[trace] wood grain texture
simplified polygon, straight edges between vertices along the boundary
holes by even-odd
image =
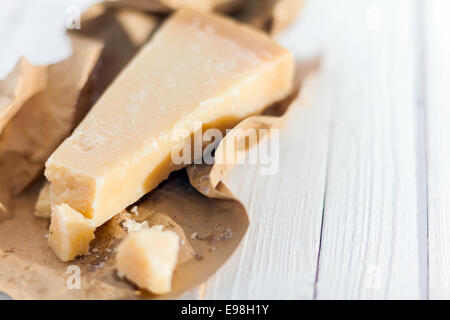
[[[426,111],[428,179],[429,255],[429,298],[434,299],[450,299],[450,294],[450,127],[449,123],[450,117],[450,39],[447,34],[450,29],[450,2],[445,0],[432,0],[425,2],[425,41]]]
[[[426,278],[426,269],[421,268],[420,257],[424,255],[420,250],[419,242],[427,239],[419,239],[416,166],[417,159],[415,122],[417,72],[415,26],[415,9],[410,0],[388,1],[329,1],[333,11],[331,19],[333,33],[326,54],[334,76],[332,96],[333,109],[324,215],[324,220],[316,297],[320,299],[372,299],[419,298],[425,295],[425,288],[421,288],[421,278]]]

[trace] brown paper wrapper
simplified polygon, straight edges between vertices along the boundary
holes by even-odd
[[[14,214],[0,223],[0,290],[17,299],[131,299],[174,298],[205,281],[223,265],[239,245],[246,232],[249,222],[245,207],[228,191],[224,180],[233,163],[227,165],[215,164],[211,166],[195,165],[171,174],[167,180],[131,207],[137,206],[137,215],[135,209],[122,212],[96,230],[95,239],[91,244],[90,254],[67,263],[61,262],[49,248],[46,237],[50,221],[33,216],[34,208],[42,182],[36,183],[16,197],[13,202],[15,206]],[[163,225],[165,229],[176,231],[181,240],[178,262],[174,273],[171,294],[156,297],[148,292],[139,290],[135,285],[117,276],[115,265],[116,247],[128,233],[127,223],[130,219],[140,224],[147,220],[148,225]],[[237,125],[222,141],[216,151],[216,156],[220,155],[227,140],[245,138],[239,136],[237,129],[280,127],[287,115],[288,108],[297,97],[301,81],[316,66],[315,62],[300,65],[297,75],[295,88],[291,95],[282,102],[269,107],[262,115],[247,118]],[[134,44],[130,36],[125,33],[126,45],[120,46],[119,40],[115,45],[106,45],[102,57],[111,61],[109,65],[115,72],[94,72],[100,77],[99,82],[104,88],[133,52],[140,44]],[[57,143],[34,144],[30,151],[39,154],[39,161],[33,162],[30,157],[24,157],[24,164],[33,167],[39,163],[39,172],[50,151],[58,144],[63,132],[66,136],[73,127],[72,121],[60,121],[59,109],[49,108],[45,116],[61,124]],[[86,20],[99,27],[90,29],[101,39],[111,39],[111,34],[99,26],[119,21],[116,9],[107,9],[102,13],[85,16]],[[8,177],[21,181],[12,193],[16,194],[36,176],[26,171],[27,179],[17,178],[23,176],[22,171]],[[65,67],[59,70],[64,73],[82,69],[73,62],[64,61]],[[16,132],[15,138],[7,138],[12,149],[23,135]],[[80,95],[83,89],[83,81],[78,80],[72,90]],[[37,114],[31,113],[22,120],[35,125]],[[1,176],[15,166],[10,162],[0,168]],[[53,88],[55,102],[65,98],[66,91],[57,93]],[[47,133],[50,128],[38,125],[40,134]],[[72,104],[69,114],[73,115],[80,106]],[[114,25],[117,30],[126,30],[122,22]],[[246,145],[239,153],[247,152],[250,146]],[[90,66],[95,65],[94,61],[86,58]],[[50,83],[48,90],[59,85]],[[118,48],[125,48],[125,53],[119,52]],[[21,111],[29,110],[24,106]],[[72,117],[66,115],[65,120]]]
[[[225,14],[231,15],[241,21],[264,31],[272,35],[277,34],[289,26],[298,16],[304,4],[304,0],[191,0],[187,1],[181,0],[118,0],[113,1],[107,1],[102,4],[106,7],[130,8],[160,15],[166,15],[175,10],[182,8],[189,8],[201,11],[216,11]]]
[[[71,39],[74,52],[70,58],[62,62],[48,66],[46,75],[47,79],[47,85],[46,89],[28,99],[23,105],[15,116],[8,124],[0,135],[0,202],[5,207],[9,208],[7,216],[12,214],[11,198],[16,196],[41,174],[44,162],[86,112],[91,104],[91,87],[92,81],[88,81],[89,77],[93,75],[93,70],[97,63],[103,45],[95,40],[73,36]],[[0,222],[2,217],[0,212]]]
[[[291,24],[298,16],[303,6],[305,0],[258,0],[254,1],[246,1],[244,6],[241,11],[237,14],[237,18],[241,21],[247,23],[272,35],[278,34]]]
[[[101,94],[117,75],[125,66],[144,43],[148,41],[159,24],[162,19],[157,16],[133,9],[121,7],[109,7],[102,2],[93,6],[82,15],[81,20],[81,30],[77,30],[72,33],[98,40],[104,44],[104,48],[100,60],[101,62],[96,71],[97,76],[96,91],[96,99]]]

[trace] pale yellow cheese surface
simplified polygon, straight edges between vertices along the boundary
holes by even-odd
[[[51,222],[49,230],[48,243],[58,257],[63,261],[68,261],[73,259],[79,255],[83,255],[89,253],[89,244],[95,237],[94,233],[95,229],[95,226],[92,220],[87,219],[81,214],[65,204],[53,206],[52,212]]]
[[[125,277],[133,282],[140,287],[148,290],[156,294],[162,294],[170,292],[173,272],[177,262],[179,247],[179,237],[174,231],[161,231],[154,229],[149,229],[144,231],[129,234],[119,245],[116,259],[118,274]]]
[[[39,196],[37,202],[35,206],[35,214],[37,217],[44,218],[50,218],[51,216],[51,203],[49,186],[50,186],[47,182],[42,188],[39,194]]]
[[[227,18],[188,10],[180,10],[167,20],[154,37],[137,55],[110,86],[76,130],[54,153],[47,162],[45,174],[51,183],[50,191],[53,204],[66,203],[100,225],[154,188],[174,170],[180,169],[171,162],[170,154],[182,141],[174,139],[175,133],[185,130],[193,133],[195,121],[201,121],[206,128],[211,126],[223,130],[232,127],[242,119],[285,97],[290,92],[293,75],[294,63],[291,53],[263,34],[238,24]]]

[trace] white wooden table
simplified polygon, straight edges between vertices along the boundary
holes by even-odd
[[[310,107],[296,108],[280,138],[281,148],[281,168],[276,176],[261,176],[256,166],[246,166],[235,169],[230,180],[231,189],[249,207],[251,224],[248,234],[236,253],[217,274],[196,292],[201,298],[352,299],[435,299],[450,298],[450,183],[450,32],[450,0],[310,0],[300,20],[279,39],[300,58],[321,50],[323,57],[323,67],[314,84]]]
[[[197,289],[187,294],[183,298],[222,299],[435,299],[450,298],[450,175],[450,6],[449,0],[309,0],[301,18],[292,28],[280,37],[280,41],[295,52],[297,57],[307,57],[321,51],[323,59],[323,68],[308,88],[311,102],[308,107],[296,107],[280,137],[281,158],[279,174],[263,177],[256,165],[240,166],[233,171],[229,182],[231,189],[245,204],[249,210],[251,223],[248,233],[236,253],[217,274]]]

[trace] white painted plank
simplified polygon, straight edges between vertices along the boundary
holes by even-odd
[[[206,283],[203,299],[211,299],[313,299],[320,234],[326,166],[330,96],[328,92],[331,87],[331,83],[324,83],[330,78],[321,73],[316,82],[311,84],[309,96],[312,102],[308,107],[294,106],[293,113],[280,134],[280,161],[279,172],[275,175],[260,175],[260,166],[250,165],[240,166],[234,169],[229,180],[231,189],[244,203],[249,210],[250,218],[249,230],[239,249],[220,271]],[[308,30],[316,30],[321,23],[313,17],[320,12],[320,1],[310,1],[310,6],[300,22],[283,37],[282,41],[300,56],[311,54],[317,40]],[[307,43],[308,52],[301,51],[301,43]]]
[[[427,130],[428,198],[429,234],[429,295],[431,299],[450,299],[450,293],[450,123],[450,39],[448,35],[450,28],[450,2],[446,0],[428,0],[423,2],[425,7],[425,35],[426,97],[426,124]]]
[[[317,99],[314,104],[306,108],[296,105],[291,119],[280,135],[280,167],[277,175],[260,175],[260,167],[255,165],[242,165],[233,170],[230,180],[231,189],[244,203],[248,209],[250,217],[250,226],[248,232],[239,249],[219,272],[207,282],[204,298],[231,299],[311,299],[313,295],[320,235],[325,175],[327,139],[327,127],[322,118],[327,116],[328,103]],[[321,89],[327,87],[320,84]]]
[[[327,53],[330,68],[334,70],[332,127],[329,140],[330,147],[322,240],[317,287],[317,299],[370,299],[419,298],[425,296],[420,279],[426,276],[426,267],[420,260],[419,241],[427,241],[418,238],[419,230],[418,226],[415,129],[416,97],[416,24],[414,2],[409,0],[389,1],[350,0],[346,1],[329,1],[330,9],[334,11],[332,25],[333,32]]]

